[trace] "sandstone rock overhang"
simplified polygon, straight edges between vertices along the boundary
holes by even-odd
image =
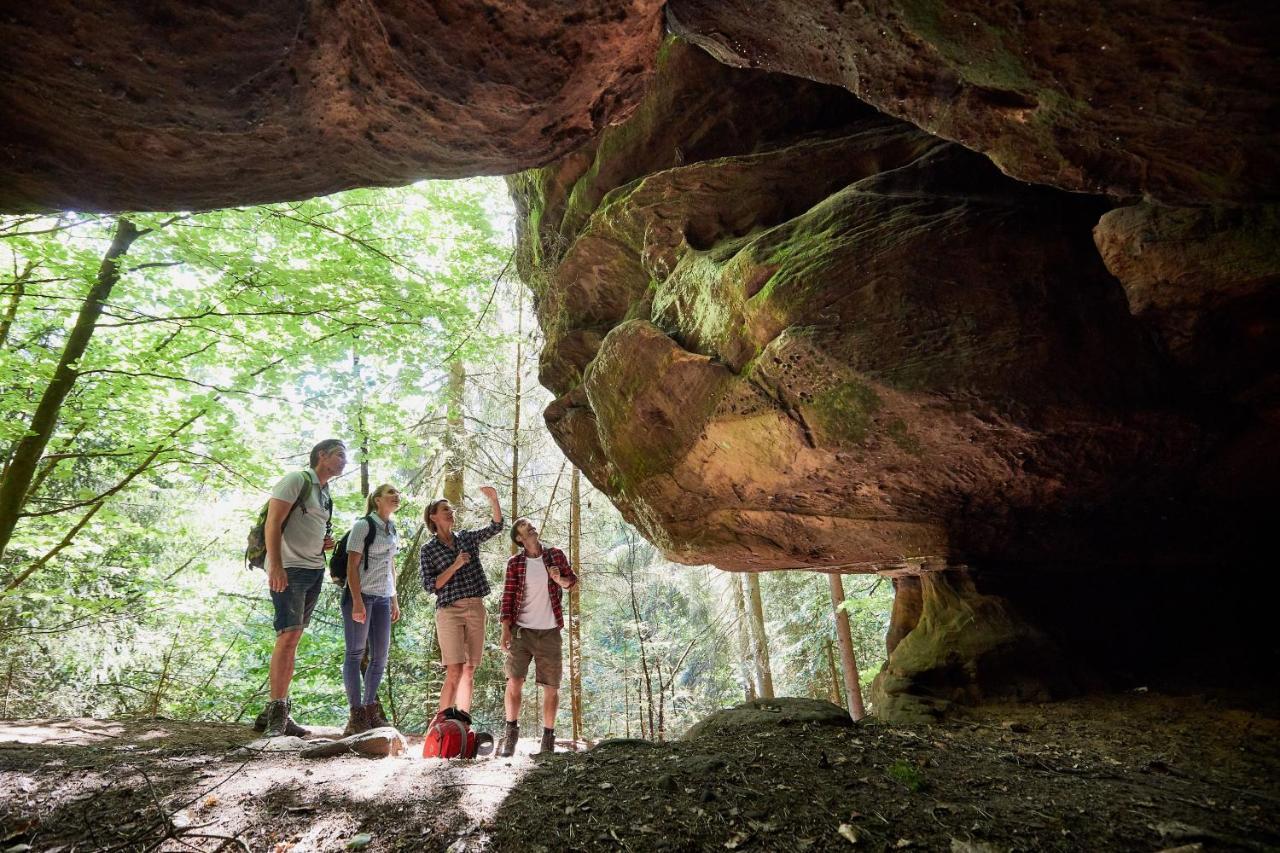
[[[1096,667],[1145,667],[1185,656],[1189,646],[1169,626],[1194,614],[1220,630],[1243,621],[1229,608],[1200,606],[1197,572],[1219,573],[1262,546],[1278,477],[1280,223],[1273,204],[1218,204],[1220,193],[1177,208],[1017,181],[969,149],[871,109],[843,88],[761,70],[776,54],[737,70],[674,38],[660,52],[654,85],[631,117],[564,159],[509,179],[520,212],[518,268],[533,290],[545,339],[539,375],[558,396],[544,416],[565,454],[672,560],[746,571],[789,569],[888,574],[897,589],[890,658],[874,693],[880,708],[903,718],[932,713],[954,702],[1053,698],[1094,683]],[[1150,609],[1124,615],[1074,589],[1102,584],[1141,592]],[[1156,165],[1113,184],[1186,197]]]
[[[844,87],[876,108],[985,155],[1016,179],[1073,190],[1185,204],[1275,200],[1280,194],[1274,81],[1279,78],[1280,6],[1156,0],[1118,5],[1063,0],[994,4],[970,0],[870,4],[784,0],[644,0],[440,2],[436,3],[275,0],[210,4],[51,1],[11,5],[0,16],[0,210],[197,209],[308,197],[357,186],[404,184],[420,178],[510,173],[549,162],[580,146],[629,114],[651,77],[658,42],[666,25],[727,63],[783,73]]]
[[[1151,300],[1146,278],[1179,263],[1170,245],[1145,249],[1152,264],[1133,260],[1147,218],[1107,211],[1113,202],[1012,181],[979,155],[868,108],[842,89],[757,70],[734,70],[677,39],[661,53],[654,88],[632,117],[578,153],[510,180],[521,211],[519,268],[534,290],[546,339],[540,378],[561,397],[546,412],[549,427],[569,456],[672,559],[743,569],[835,568],[918,559],[1029,561],[1181,558],[1189,552],[1179,519],[1217,501],[1261,492],[1266,480],[1232,462],[1230,488],[1213,473],[1239,433],[1203,410],[1201,393],[1222,393],[1226,423],[1234,405],[1269,412],[1271,365],[1244,372],[1237,365],[1275,340],[1264,328],[1234,355],[1169,338],[1149,321],[1191,327],[1180,302],[1136,313]],[[1211,303],[1235,318],[1280,270],[1274,249],[1243,268],[1226,260],[1276,236],[1273,216],[1213,220],[1247,238],[1217,241],[1198,218],[1175,233],[1186,247],[1191,233],[1205,233],[1198,259],[1217,247],[1224,266]],[[1226,372],[1236,380],[1229,388],[1210,379]]]
[[[668,6],[672,30],[727,63],[782,72],[844,87],[884,112],[987,155],[1005,173],[1017,179],[1079,192],[1148,197],[1165,204],[1242,203],[1280,199],[1280,157],[1275,79],[1280,79],[1280,6],[1263,3],[1167,2],[1099,3],[1086,0],[992,3],[982,0],[852,3],[841,0],[674,0]]]
[[[662,28],[661,0],[443,2],[439,3],[270,0],[209,4],[166,0],[144,3],[50,1],[9,5],[0,17],[0,210],[72,209],[97,211],[203,209],[310,197],[359,186],[398,185],[421,179],[509,173],[546,162],[577,147],[633,108],[649,77]]]

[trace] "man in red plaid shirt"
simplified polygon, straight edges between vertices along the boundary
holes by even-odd
[[[500,613],[502,647],[506,653],[504,669],[507,679],[505,698],[506,725],[499,752],[502,757],[513,755],[519,736],[518,720],[524,684],[531,659],[536,667],[536,682],[543,687],[541,754],[554,752],[554,722],[558,707],[558,692],[562,674],[561,639],[563,620],[561,604],[562,590],[573,586],[578,581],[563,552],[555,547],[543,547],[536,527],[526,518],[519,518],[511,525],[511,539],[523,549],[508,560]]]

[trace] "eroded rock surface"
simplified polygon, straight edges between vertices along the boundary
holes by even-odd
[[[1275,199],[1280,191],[1280,156],[1273,142],[1278,131],[1274,92],[1280,66],[1274,46],[1280,36],[1280,11],[1274,6],[1189,0],[1116,4],[1053,1],[992,4],[971,0],[914,3],[771,0],[672,0],[668,8],[673,30],[728,63],[778,71],[846,87],[868,103],[928,131],[988,155],[1005,173],[1022,180],[1085,192],[1151,196],[1169,204]]]
[[[599,0],[591,2],[402,3],[230,2],[214,6],[165,0],[143,4],[53,2],[9,5],[0,20],[0,209],[192,209],[311,197],[357,186],[403,184],[421,178],[500,174],[539,164],[579,146],[632,108],[650,73],[662,26],[658,0]]]
[[[1276,383],[1275,369],[1280,360],[1280,213],[1280,207],[1273,205],[1236,208],[1171,208],[1139,204],[1107,212],[1094,230],[1095,241],[1108,268],[1123,285],[1132,313],[1156,331],[1175,362],[1190,373],[1195,383],[1207,392],[1224,395],[1258,408],[1280,406],[1280,387]]]
[[[631,119],[567,158],[510,179],[521,213],[519,268],[534,290],[546,340],[540,378],[560,397],[546,410],[547,425],[571,459],[673,560],[741,570],[796,569],[875,571],[930,564],[895,610],[894,649],[877,693],[890,714],[917,716],[922,695],[938,704],[1061,695],[1081,680],[1043,671],[1077,626],[1050,619],[1055,586],[1085,567],[1133,576],[1210,566],[1257,545],[1259,508],[1273,488],[1271,314],[1251,309],[1274,302],[1274,216],[1269,207],[1191,210],[1139,206],[1108,212],[1114,202],[1013,181],[978,154],[869,109],[837,88],[755,70],[731,70],[675,39],[661,53],[654,87]],[[1115,637],[1168,629],[1137,620]],[[972,584],[999,567],[1001,590]],[[1179,592],[1176,607],[1195,606]]]
[[[895,578],[895,605],[890,633],[890,656],[872,686],[871,699],[879,715],[899,720],[926,720],[944,714],[952,704],[978,704],[995,701],[1044,701],[1072,694],[1076,689],[1061,649],[1045,631],[1035,625],[1003,596],[979,592],[968,570],[949,570]]]
[[[1275,95],[1280,9],[1268,5],[1156,0],[1118,5],[1077,2],[796,2],[792,0],[594,0],[590,2],[304,3],[121,3],[57,1],[11,5],[0,19],[0,210],[201,208],[305,197],[362,185],[392,185],[422,178],[504,173],[545,163],[575,149],[630,112],[650,76],[664,24],[729,64],[776,71],[843,87],[879,109],[988,156],[1009,176],[1071,190],[1153,198],[1175,204],[1275,200],[1280,192]],[[696,98],[682,118],[686,156],[756,132],[750,125],[702,124]],[[770,125],[775,118],[766,98],[749,119]],[[700,97],[714,105],[714,87]]]
[[[1201,425],[1169,406],[1167,367],[1097,255],[1089,231],[1104,208],[1094,201],[1011,182],[979,156],[865,108],[815,84],[758,72],[730,72],[682,43],[671,42],[660,65],[656,97],[591,150],[512,182],[526,214],[521,267],[535,288],[546,338],[542,380],[561,396],[547,411],[548,426],[566,451],[645,533],[676,559],[739,568],[839,567],[923,557],[1036,559],[1066,547],[1089,553],[1087,524],[1071,521],[1165,484],[1164,477],[1202,441]],[[733,126],[739,135],[696,162],[681,145],[688,114],[662,112],[682,99],[669,91],[715,87],[716,107],[698,114],[699,125]],[[765,102],[769,123],[749,121]]]

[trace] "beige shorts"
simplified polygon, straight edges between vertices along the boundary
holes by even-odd
[[[516,626],[513,630],[514,634],[510,650],[506,654],[504,672],[508,678],[524,680],[527,676],[531,658],[535,664],[535,679],[537,684],[555,688],[560,687],[562,672],[562,655],[561,628],[541,630]]]
[[[476,597],[461,598],[444,608],[436,608],[437,635],[443,665],[467,664],[477,666],[481,663],[485,634],[486,611],[483,599]]]

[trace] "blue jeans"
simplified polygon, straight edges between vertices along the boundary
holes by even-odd
[[[376,699],[377,691],[385,671],[388,655],[391,626],[390,597],[362,594],[366,615],[364,623],[355,622],[351,617],[353,601],[350,590],[345,589],[341,602],[346,650],[343,665],[343,681],[349,704],[352,708],[372,704]],[[370,662],[363,677],[363,691],[360,665],[367,644]]]

